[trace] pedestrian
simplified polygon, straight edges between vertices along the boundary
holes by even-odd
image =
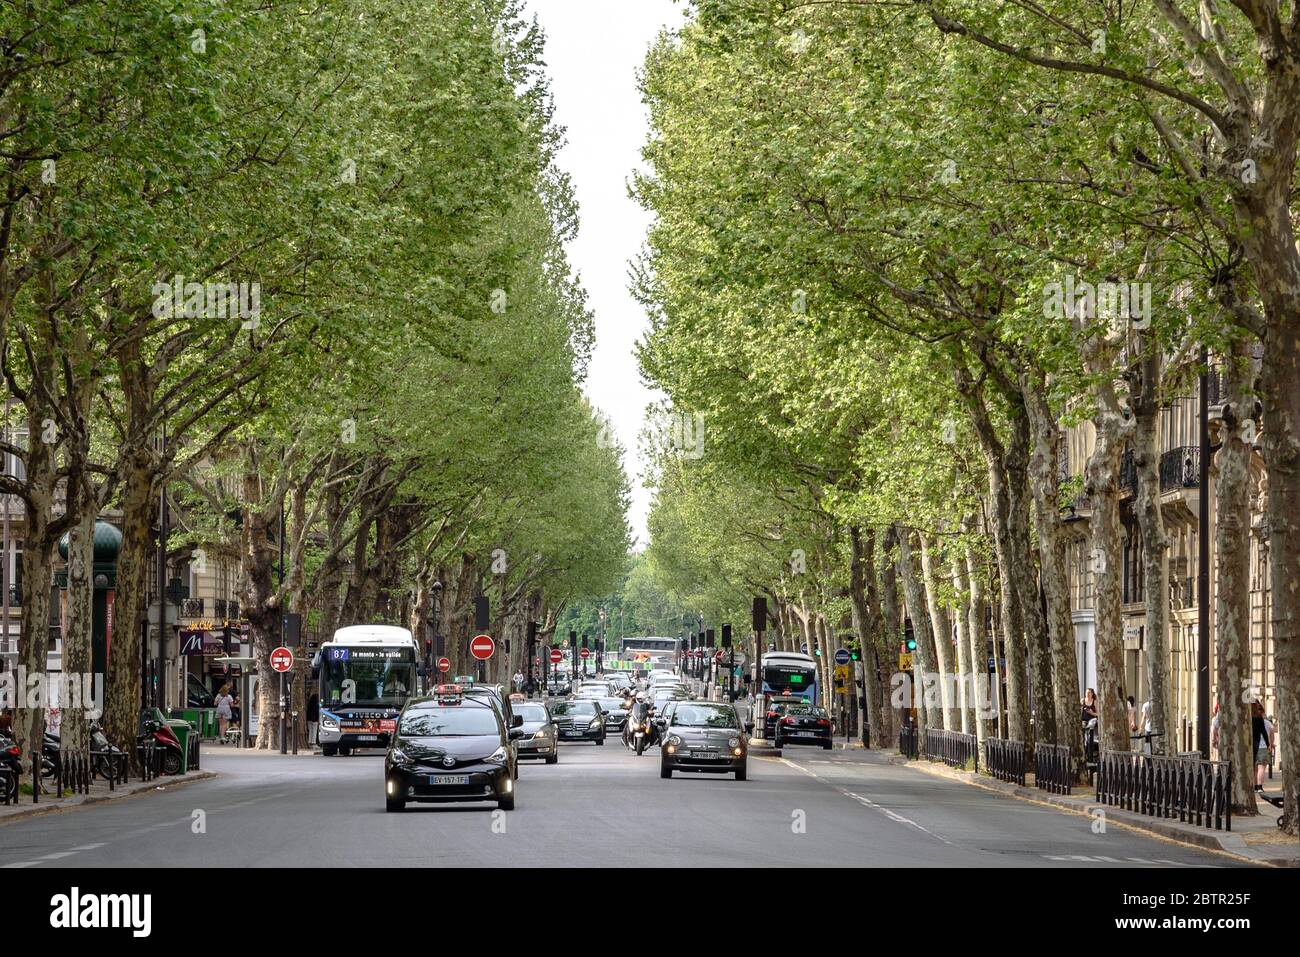
[[[521,691],[524,681],[524,676],[521,671],[517,670],[513,677],[513,683],[515,691]]]
[[[231,719],[234,725],[238,726],[241,725],[242,708],[240,695],[236,692],[232,693],[231,714]]]
[[[1272,723],[1267,720],[1262,703],[1257,700],[1252,703],[1252,745],[1255,755],[1256,777],[1255,791],[1262,794],[1266,771],[1271,763],[1275,745]]]
[[[1127,714],[1130,734],[1136,733],[1137,729],[1137,715],[1136,711],[1135,700],[1133,696],[1129,695],[1126,700],[1127,708]]]
[[[1097,712],[1097,701],[1095,689],[1087,688],[1083,702],[1081,714],[1084,725],[1089,721],[1098,717]]]
[[[1144,737],[1143,749],[1145,753],[1152,754],[1151,740],[1153,727],[1151,713],[1151,703],[1149,699],[1143,703],[1141,711],[1140,726],[1139,734]]]
[[[308,741],[309,746],[313,746],[317,745],[319,718],[319,694],[314,690],[307,703]]]
[[[226,737],[229,725],[233,716],[233,706],[234,700],[230,693],[229,684],[223,684],[218,692],[215,702],[218,717],[219,739],[223,745],[226,741]]]

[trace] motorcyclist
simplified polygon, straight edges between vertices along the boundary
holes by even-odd
[[[624,745],[633,746],[634,734],[637,727],[646,727],[647,736],[653,733],[653,727],[652,718],[653,710],[650,703],[644,694],[638,694],[629,707],[629,717],[624,726]]]

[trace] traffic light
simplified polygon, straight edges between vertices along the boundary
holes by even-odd
[[[577,634],[575,630],[571,630],[569,634],[570,647],[576,646]]]
[[[732,626],[729,624],[723,624],[722,629],[722,648],[727,649],[731,648],[732,642]]]
[[[911,652],[915,650],[917,646],[917,643],[915,639],[908,639],[906,643],[907,652]]]
[[[821,657],[821,652],[820,647],[814,647],[814,657]]]
[[[581,642],[581,646],[584,650],[588,648],[588,636],[584,635]]]

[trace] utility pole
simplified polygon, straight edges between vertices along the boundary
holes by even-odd
[[[1200,443],[1199,466],[1198,533],[1197,602],[1198,613],[1197,682],[1197,749],[1207,761],[1210,756],[1210,708],[1209,699],[1210,633],[1209,610],[1210,554],[1210,513],[1209,490],[1210,459],[1213,451],[1209,439],[1208,416],[1208,359],[1206,347],[1201,346],[1199,360],[1202,368],[1199,378],[1199,433]],[[1166,728],[1166,745],[1171,753],[1176,753],[1178,747],[1170,745],[1170,729]]]
[[[286,713],[287,703],[286,699],[284,674],[281,672],[279,722],[279,731],[280,751],[282,755],[287,753],[286,728]],[[282,498],[279,511],[279,552],[278,589],[283,593],[284,569],[285,507]],[[285,610],[283,602],[280,608],[279,645],[283,646],[285,638]]]

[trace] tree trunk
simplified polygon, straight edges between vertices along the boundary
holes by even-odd
[[[1052,694],[1055,712],[1055,743],[1069,746],[1076,767],[1083,767],[1083,751],[1079,704],[1082,698],[1078,677],[1073,620],[1070,606],[1065,536],[1062,529],[1059,485],[1061,476],[1061,430],[1040,388],[1035,385],[1025,389],[1034,439],[1033,454],[1030,461],[1030,483],[1034,493],[1035,514],[1039,545],[1041,582],[1046,601],[1047,631],[1051,647]]]
[[[1087,488],[1091,509],[1089,525],[1093,550],[1094,607],[1099,706],[1098,713],[1101,746],[1108,750],[1125,751],[1130,749],[1126,702],[1123,695],[1123,644],[1121,602],[1120,512],[1118,478],[1122,447],[1117,413],[1102,411],[1096,416],[1096,445],[1087,465]]]
[[[942,722],[939,697],[934,687],[936,671],[931,630],[917,563],[910,540],[911,531],[903,528],[898,536],[899,548],[898,570],[903,586],[904,600],[916,645],[913,668],[914,682],[911,701],[905,702],[904,707],[916,702],[918,732],[923,742],[930,727],[938,728]]]
[[[958,709],[960,705],[955,693],[954,675],[951,658],[952,636],[951,619],[939,593],[939,577],[942,572],[941,561],[935,554],[935,545],[923,534],[919,534],[922,570],[927,606],[932,628],[935,669],[939,680],[942,722],[945,730],[955,730],[958,723]]]
[[[859,526],[849,528],[851,551],[850,576],[850,594],[852,625],[858,637],[861,650],[862,686],[861,696],[863,700],[861,719],[867,731],[866,744],[871,748],[880,748],[885,744],[879,720],[880,702],[880,690],[877,683],[879,620],[868,584],[874,577],[874,538],[869,534],[864,537]]]
[[[92,672],[91,647],[93,628],[93,537],[96,514],[93,504],[83,501],[80,517],[69,532],[65,625],[62,660],[63,682],[60,705],[62,716],[60,742],[61,749],[85,751],[90,745],[88,722],[92,702],[79,700],[79,692],[84,687],[81,676]]]
[[[897,533],[895,527],[890,526],[883,535],[879,559],[880,565],[881,599],[880,604],[883,621],[881,641],[881,660],[879,664],[879,679],[881,683],[880,712],[882,735],[886,742],[896,741],[902,716],[891,700],[892,676],[895,672],[899,645],[903,635],[902,615],[899,604],[899,596],[895,553],[897,549]]]
[[[1169,544],[1160,503],[1159,386],[1162,362],[1162,347],[1153,337],[1144,336],[1140,383],[1133,396],[1134,426],[1134,457],[1137,479],[1134,509],[1142,540],[1145,610],[1145,639],[1152,725],[1151,751],[1157,754],[1176,753],[1176,742],[1169,738],[1172,729],[1168,639],[1168,552]]]
[[[956,646],[959,675],[958,688],[958,702],[960,710],[960,731],[965,734],[975,734],[974,707],[975,693],[975,675],[972,669],[971,644],[969,636],[970,620],[970,589],[964,560],[960,558],[952,563],[954,582],[958,596],[958,606],[954,615],[956,627]]]
[[[1218,759],[1233,762],[1234,804],[1239,813],[1258,814],[1254,788],[1254,763],[1251,745],[1251,717],[1248,705],[1251,699],[1250,636],[1250,444],[1243,439],[1244,429],[1254,430],[1252,417],[1254,372],[1245,343],[1236,343],[1225,366],[1226,392],[1219,450],[1215,457],[1215,576],[1216,698],[1218,706]]]
[[[973,685],[975,692],[974,708],[975,732],[982,751],[984,741],[997,729],[990,723],[993,716],[1000,713],[1000,688],[995,685],[990,687],[987,661],[987,643],[985,629],[985,622],[987,610],[983,577],[983,568],[976,555],[973,546],[968,546],[965,557],[966,574],[970,589],[968,635],[972,673],[978,676]]]

